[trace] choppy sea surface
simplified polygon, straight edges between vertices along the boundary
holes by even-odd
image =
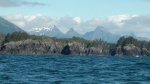
[[[50,56],[43,55],[45,56],[39,55],[0,55],[0,84],[149,84],[150,82],[150,57],[132,57],[128,56],[122,57],[102,56],[58,56],[48,55]]]

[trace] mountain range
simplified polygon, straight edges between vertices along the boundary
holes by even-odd
[[[97,26],[99,27],[95,27],[97,28],[93,31],[88,32],[83,35],[84,40],[85,39],[92,40],[99,39],[112,43],[116,43],[117,41],[120,37],[121,36],[117,35],[111,33],[101,26]]]
[[[52,37],[63,38],[71,38],[75,36],[75,37],[79,37],[89,40],[96,40],[94,39],[101,40],[99,39],[106,41],[110,43],[116,43],[121,36],[113,34],[104,28],[105,27],[100,26],[96,27],[95,30],[88,32],[82,35],[77,32],[72,28],[66,33],[65,34],[60,31],[59,28],[58,28],[55,26],[48,26],[50,27],[34,28],[30,29],[32,30],[25,31],[29,33],[29,34],[36,35],[43,35]],[[6,35],[6,34],[20,31],[21,32],[26,32],[14,24],[6,20],[1,17],[0,18],[0,34],[2,34]],[[142,37],[138,37],[132,33],[133,34],[131,34],[127,36],[124,37],[128,37],[131,36],[133,37],[140,40],[144,40],[149,41],[149,39]]]
[[[52,37],[63,38],[64,36],[64,34],[55,26],[48,26],[50,27],[36,28],[31,28],[33,29],[26,31],[30,34],[39,35],[43,35]]]
[[[70,38],[74,37],[74,36],[83,38],[89,40],[100,40],[100,39],[104,41],[106,41],[110,43],[116,43],[121,36],[119,35],[112,34],[112,33],[107,30],[103,27],[101,26],[97,26],[95,29],[95,30],[88,32],[82,35],[80,34],[72,28],[66,33],[65,34],[60,31],[59,28],[58,28],[55,26],[51,26],[47,27],[39,28],[34,28],[30,30],[28,30],[29,35],[30,34],[39,35],[43,35],[52,37],[63,38]],[[129,35],[124,36],[127,37],[131,36],[140,40],[144,40],[148,41],[149,39],[142,37],[138,37],[134,34],[133,33]]]
[[[66,33],[65,34],[60,31],[56,26],[48,26],[50,27],[45,28],[47,27],[39,28],[34,28],[30,30],[28,30],[28,33],[31,34],[38,35],[42,35],[54,37],[61,38],[70,38],[74,37],[74,36],[83,38],[89,40],[95,40],[95,39],[99,40],[99,39],[112,43],[116,43],[117,41],[120,37],[119,35],[115,35],[111,33],[101,26],[95,27],[97,28],[93,31],[88,32],[83,35],[82,35],[77,32],[72,28]]]

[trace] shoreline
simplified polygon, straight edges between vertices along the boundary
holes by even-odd
[[[68,55],[58,54],[1,54],[0,52],[0,55],[25,55],[29,56],[27,55],[38,56],[112,56],[110,55],[71,55],[73,54]]]

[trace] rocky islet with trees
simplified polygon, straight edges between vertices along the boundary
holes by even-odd
[[[150,42],[145,41],[141,41],[136,39],[132,37],[121,37],[116,44],[110,43],[105,42],[100,39],[96,40],[86,40],[78,37],[66,38],[58,38],[60,39],[53,37],[43,36],[29,35],[28,33],[24,32],[16,32],[9,34],[9,33],[6,35],[0,35],[0,54],[31,54],[42,55],[40,54],[49,55],[84,55],[82,56],[87,55],[106,56],[150,56]]]

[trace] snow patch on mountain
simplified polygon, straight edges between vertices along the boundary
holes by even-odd
[[[121,36],[113,34],[103,27],[101,26],[96,27],[94,31],[92,31],[88,32],[83,35],[82,35],[77,32],[72,28],[66,33],[65,34],[60,31],[56,26],[48,26],[50,27],[35,28],[34,28],[30,30],[28,30],[29,35],[30,34],[37,35],[43,35],[52,37],[63,38],[71,38],[75,36],[75,37],[79,37],[89,40],[100,40],[100,39],[104,41],[106,41],[110,43],[116,43]],[[134,37],[140,40],[148,40],[148,39],[140,37],[136,37],[136,35],[132,33],[131,35],[128,35]]]
[[[48,27],[37,28],[33,28],[30,30],[28,30],[28,32],[32,32],[32,31],[36,32],[47,31],[52,31],[53,30],[55,26],[50,26]]]

